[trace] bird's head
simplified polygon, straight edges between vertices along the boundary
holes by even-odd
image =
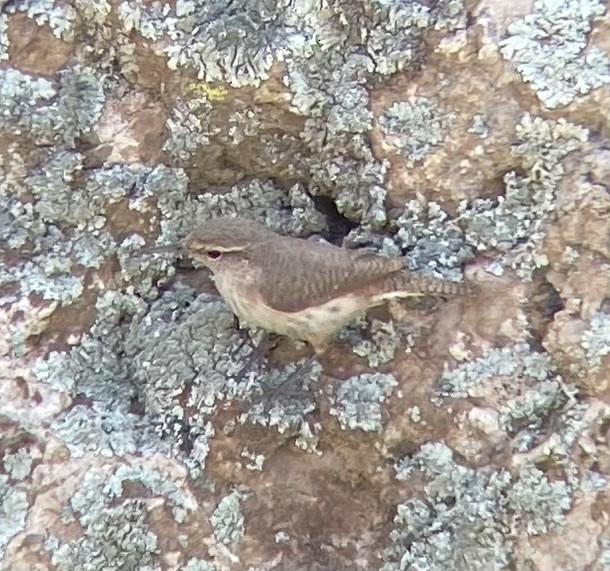
[[[215,271],[222,267],[248,258],[254,245],[258,245],[273,237],[274,233],[262,225],[251,220],[239,217],[222,217],[209,221],[186,236],[183,242],[183,249],[186,255],[198,263]]]

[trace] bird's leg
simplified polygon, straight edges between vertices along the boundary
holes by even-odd
[[[233,321],[234,327],[240,338],[241,342],[237,348],[236,347],[236,352],[240,351],[250,340],[250,336],[248,332],[241,328],[241,324],[237,315],[233,314]]]
[[[242,339],[248,340],[249,336],[247,332],[246,332],[241,328],[241,324],[239,318],[236,314],[233,314],[233,319],[234,327],[239,334]]]
[[[254,365],[259,364],[262,359],[266,357],[269,351],[277,342],[275,338],[272,338],[271,334],[265,331],[262,335],[258,343],[247,358],[244,365],[235,378],[238,383],[243,380],[246,374],[252,371]],[[247,342],[245,339],[244,344]]]
[[[242,329],[240,321],[237,315],[233,314],[233,318],[234,326],[238,334],[242,341],[236,350],[239,351],[245,345],[251,341],[251,337],[248,331],[244,329]],[[267,335],[265,331],[258,344],[266,342],[265,336]]]

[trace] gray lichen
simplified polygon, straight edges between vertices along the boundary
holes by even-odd
[[[71,39],[73,31],[73,25],[76,15],[73,6],[69,5],[62,5],[54,0],[20,0],[22,1],[9,3],[6,7],[6,13],[11,14],[17,11],[23,12],[29,17],[33,19],[39,26],[48,25],[56,37],[66,40]]]
[[[412,343],[412,333],[407,324],[397,323],[393,321],[386,322],[375,319],[371,320],[369,328],[365,319],[361,319],[355,326],[344,328],[339,334],[338,339],[349,343],[353,346],[352,351],[358,355],[366,358],[368,363],[369,367],[376,368],[383,364],[389,363],[395,357],[398,350],[401,346],[406,345],[405,352]]]
[[[521,452],[530,449],[544,436],[544,426],[551,414],[563,409],[572,398],[572,388],[558,376],[548,355],[532,351],[526,344],[519,344],[512,347],[491,350],[481,358],[463,364],[452,370],[446,370],[441,377],[439,390],[441,395],[453,398],[476,398],[481,402],[485,402],[499,410],[500,429],[515,436],[514,444]]]
[[[252,371],[241,382],[237,380],[253,347],[252,342],[241,339],[234,329],[232,314],[220,299],[206,295],[196,296],[192,290],[184,289],[164,296],[154,303],[146,314],[133,321],[129,328],[122,350],[132,364],[131,379],[138,391],[138,398],[145,406],[161,435],[170,437],[175,455],[182,456],[186,452],[185,462],[195,477],[204,469],[209,446],[208,441],[214,433],[207,416],[214,411],[217,399],[247,398],[259,381],[256,371]]]
[[[452,217],[434,202],[426,204],[413,200],[406,203],[402,214],[391,221],[392,236],[383,235],[366,229],[357,229],[348,236],[347,242],[373,247],[389,255],[404,254],[411,269],[421,270],[451,279],[461,278],[460,266],[473,258],[477,251],[496,250],[503,254],[490,265],[489,270],[497,274],[504,264],[515,268],[522,277],[530,279],[534,268],[547,264],[545,258],[537,253],[544,237],[547,220],[554,209],[563,172],[561,162],[565,156],[577,149],[580,143],[587,140],[588,130],[560,119],[555,122],[525,115],[516,130],[517,140],[511,151],[520,162],[520,169],[525,175],[512,171],[505,176],[506,194],[497,200],[483,199],[460,203],[457,217]]]
[[[600,557],[600,561],[603,567],[602,566],[603,571],[607,571],[610,570],[610,540],[603,540],[602,545],[604,549]]]
[[[215,217],[239,215],[259,221],[274,230],[295,235],[306,235],[326,229],[325,218],[316,210],[312,200],[300,185],[295,185],[286,191],[269,181],[253,180],[247,183],[236,185],[224,192],[204,192],[194,197],[187,192],[188,180],[183,170],[160,166],[148,173],[132,199],[133,208],[137,208],[140,203],[148,197],[156,199],[161,216],[161,234],[158,243],[175,243],[200,224]]]
[[[587,365],[592,372],[598,370],[602,362],[602,358],[610,354],[610,317],[607,313],[597,312],[591,320],[591,325],[590,329],[586,330],[581,339],[581,345],[585,351]]]
[[[323,215],[317,211],[312,200],[300,185],[294,185],[287,191],[277,187],[273,183],[254,180],[247,184],[234,186],[229,192],[222,194],[203,193],[199,198],[199,202],[207,210],[206,218],[240,214],[259,221],[277,232],[295,235],[305,235],[325,229],[326,225]]]
[[[318,449],[319,439],[319,435],[322,429],[321,423],[304,422],[303,420],[300,427],[298,436],[295,441],[295,446],[308,453],[313,453],[321,456],[322,452]]]
[[[386,191],[384,181],[387,165],[376,160],[364,135],[372,126],[372,115],[369,109],[368,93],[365,87],[366,79],[372,71],[370,59],[360,53],[345,54],[332,52],[328,56],[299,58],[287,62],[288,71],[283,81],[293,90],[292,104],[294,111],[307,117],[302,137],[317,160],[311,162],[309,170],[312,178],[310,189],[313,194],[323,194],[333,199],[340,213],[350,219],[376,228],[382,226],[386,220],[385,206]]]
[[[117,25],[112,4],[107,0],[73,0],[70,4],[71,25],[62,38],[76,43],[76,51],[80,61],[85,62],[103,74],[115,88],[126,85],[125,79],[130,83],[137,82],[140,61],[136,54],[137,48],[132,36],[123,28]]]
[[[26,491],[18,487],[9,484],[9,477],[0,473],[0,550],[3,551],[11,538],[24,529],[26,516],[29,506]]]
[[[497,199],[477,199],[460,203],[457,216],[452,217],[436,202],[423,204],[415,200],[407,201],[403,213],[390,222],[391,236],[381,234],[378,229],[367,227],[355,229],[346,239],[346,243],[372,247],[387,255],[404,254],[411,268],[453,279],[461,278],[460,266],[474,258],[476,251],[495,250],[501,254],[488,266],[488,271],[499,274],[504,266],[513,267],[522,278],[529,279],[536,268],[547,264],[546,258],[538,253],[542,244],[549,216],[555,210],[557,197],[563,174],[562,160],[588,139],[588,130],[559,118],[557,122],[526,114],[516,129],[517,140],[511,150],[520,167],[505,175],[506,193]]]
[[[138,296],[109,292],[98,300],[98,318],[91,331],[69,354],[52,354],[34,369],[39,379],[50,384],[54,389],[88,397],[94,402],[89,407],[77,406],[58,419],[55,428],[77,456],[88,450],[102,455],[136,453],[147,454],[161,449],[183,457],[183,450],[187,450],[185,461],[195,476],[203,469],[213,431],[206,415],[213,411],[217,399],[248,395],[253,389],[255,379],[238,385],[235,379],[252,347],[252,343],[241,340],[233,328],[232,314],[220,299],[205,294],[198,296],[189,288],[178,288],[148,305]],[[145,407],[145,416],[130,413],[133,401],[140,401]],[[180,395],[187,395],[187,409],[181,404]],[[163,443],[156,432],[161,436],[173,436],[171,441]]]
[[[461,465],[454,460],[452,451],[442,443],[426,444],[411,458],[406,458],[396,465],[397,479],[407,481],[419,472],[425,479],[425,499],[411,499],[399,505],[394,519],[395,527],[390,534],[391,544],[383,555],[385,562],[381,571],[396,571],[410,567],[438,571],[447,567],[458,570],[500,570],[508,566],[510,549],[506,543],[502,518],[506,513],[505,491],[510,481],[510,475],[505,469],[497,472],[483,470],[477,471]]]
[[[360,429],[366,431],[380,431],[382,427],[382,420],[381,405],[390,395],[398,384],[394,376],[389,374],[374,373],[372,374],[362,374],[351,378],[341,383],[337,389],[335,395],[331,400],[333,407],[329,410],[332,415],[337,416],[342,428],[351,430]]]
[[[122,367],[119,356],[123,334],[117,326],[121,320],[132,316],[143,309],[143,301],[133,296],[113,292],[109,292],[98,300],[96,306],[98,310],[98,317],[90,332],[68,353],[52,352],[44,359],[37,362],[32,368],[38,380],[49,384],[52,389],[86,397],[115,406],[134,395],[134,388],[127,390],[129,375],[128,371]]]
[[[507,59],[515,62],[518,70],[526,82],[530,83],[540,100],[550,109],[564,106],[570,103],[577,97],[610,82],[610,61],[605,52],[595,47],[587,47],[587,36],[591,29],[591,21],[605,12],[605,5],[597,0],[537,0],[534,5],[535,12],[510,25],[508,29],[509,37],[500,43],[502,55]]]
[[[121,269],[121,277],[125,285],[130,288],[130,292],[137,293],[148,299],[154,299],[158,294],[159,287],[164,285],[167,279],[175,274],[174,259],[171,251],[152,256],[145,251],[140,251],[145,242],[139,235],[132,235],[120,243],[116,253]]]
[[[333,152],[330,158],[325,159],[323,154],[319,161],[312,165],[311,169],[312,181],[311,193],[327,195],[333,198],[339,212],[349,219],[358,222],[366,227],[373,228],[383,227],[387,220],[385,205],[387,190],[384,185],[384,180],[388,165],[374,160],[372,153],[360,136],[355,136],[344,146],[340,147],[346,153],[337,155]]]
[[[93,553],[99,553],[98,567],[92,567],[100,570],[120,562],[121,558],[148,561],[156,551],[156,536],[149,531],[146,521],[148,512],[159,499],[170,508],[174,518],[179,523],[184,521],[187,515],[197,507],[194,499],[179,488],[177,484],[158,472],[133,462],[129,465],[121,465],[111,473],[92,471],[86,473],[80,486],[71,497],[64,511],[65,524],[77,520],[86,530],[84,536],[54,548],[53,558],[68,569],[75,559],[84,561]],[[140,497],[123,497],[125,483],[135,482],[145,490]],[[115,544],[116,554],[110,546]]]
[[[49,80],[28,75],[9,67],[0,71],[0,124],[5,129],[15,134],[21,134],[24,129],[35,137],[37,144],[48,144],[52,142],[63,142],[70,148],[75,147],[75,138],[90,130],[100,117],[105,97],[103,81],[94,71],[80,65],[62,70],[57,87]]]
[[[57,114],[57,121],[54,129],[58,132],[65,143],[72,149],[75,145],[75,138],[89,131],[100,118],[105,98],[103,79],[92,70],[79,65],[71,69],[62,70],[60,74],[57,105],[49,109],[49,113],[53,112]]]
[[[407,568],[427,569],[433,571],[449,568],[459,570],[500,570],[508,567],[512,559],[512,537],[522,531],[534,535],[561,525],[572,502],[572,492],[565,482],[560,480],[552,482],[536,468],[526,465],[514,476],[506,469],[474,469],[460,464],[454,459],[452,450],[442,443],[424,444],[414,456],[403,459],[396,464],[397,479],[416,483],[420,476],[425,479],[424,499],[411,499],[399,505],[394,519],[395,527],[390,536],[391,544],[384,553],[382,571],[396,571]]]
[[[213,564],[209,562],[195,558],[191,558],[186,566],[179,568],[183,571],[218,571],[218,568]]]
[[[145,456],[161,451],[164,447],[155,434],[151,424],[137,415],[129,413],[124,403],[118,408],[112,408],[95,401],[91,406],[77,405],[73,407],[66,413],[59,416],[52,425],[53,428],[69,449],[72,457],[77,458],[89,451],[106,457],[115,456],[123,456],[139,453]]]
[[[442,112],[435,100],[422,97],[418,97],[408,101],[402,101],[395,103],[380,117],[379,122],[382,131],[386,134],[393,144],[405,158],[409,167],[421,161],[436,147],[442,142],[450,120],[446,113]]]
[[[285,32],[282,26],[283,13],[286,9],[283,2],[242,2],[234,3],[218,0],[211,2],[200,0],[181,0],[173,7],[156,4],[149,4],[137,0],[121,4],[119,12],[126,33],[135,28],[146,38],[155,41],[160,40],[164,34],[173,41],[163,47],[168,59],[168,67],[173,70],[183,67],[194,69],[198,77],[208,82],[225,81],[236,87],[256,83],[265,78],[276,53],[280,53],[285,43]]]
[[[49,132],[49,119],[46,114],[38,110],[37,106],[40,102],[48,100],[57,94],[52,82],[47,79],[31,76],[11,67],[4,67],[0,72],[0,124],[5,131],[19,134],[23,129],[37,134]]]
[[[5,153],[0,155],[0,197],[4,206],[0,211],[0,239],[13,249],[21,248],[30,240],[44,232],[44,222],[35,219],[31,203],[21,201],[25,190],[23,183],[26,173],[23,157],[19,154],[17,145],[13,144],[8,146]]]
[[[172,184],[179,191],[180,171],[167,168],[155,169],[141,165],[118,165],[83,171],[83,156],[77,152],[65,150],[50,152],[37,168],[25,173],[19,154],[11,149],[0,167],[6,175],[6,184],[0,185],[0,196],[8,206],[3,215],[2,237],[15,249],[30,242],[34,254],[25,262],[14,261],[4,280],[19,283],[23,294],[38,293],[46,299],[56,299],[66,303],[72,302],[82,291],[85,268],[98,268],[116,252],[123,266],[122,278],[125,282],[135,284],[140,292],[149,293],[154,290],[154,285],[173,271],[165,258],[148,256],[144,262],[133,258],[133,249],[125,242],[117,248],[115,240],[106,227],[106,210],[132,193],[142,195],[156,184]],[[127,259],[135,261],[130,266]]]
[[[20,448],[14,453],[10,453],[7,451],[2,459],[5,471],[12,479],[17,481],[24,480],[31,473],[33,459],[26,448]]]
[[[422,3],[416,2],[402,2],[398,0],[379,0],[375,3],[377,10],[377,25],[371,29],[366,48],[374,62],[376,72],[383,75],[389,75],[406,68],[408,64],[416,61],[420,55],[421,46],[426,28],[434,24],[434,18],[429,8]]]
[[[395,0],[378,0],[365,10],[346,2],[334,1],[322,6],[307,1],[295,5],[281,1],[265,1],[228,3],[224,1],[180,0],[175,7],[143,3],[139,0],[121,3],[119,13],[125,34],[136,28],[146,39],[157,42],[164,36],[172,41],[162,46],[171,69],[186,67],[194,69],[199,78],[208,82],[223,81],[235,86],[256,84],[266,77],[273,63],[280,60],[305,59],[317,51],[315,45],[324,45],[327,53],[364,53],[374,65],[375,71],[381,74],[393,74],[418,58],[427,28],[455,29],[464,17],[463,1],[456,0],[431,9],[417,2],[406,3]]]
[[[52,538],[46,542],[47,549],[52,551],[51,561],[59,571],[71,571],[75,569],[88,569],[92,571],[117,571],[121,569],[140,569],[151,568],[155,557],[159,550],[156,535],[147,528],[147,510],[144,502],[137,500],[129,500],[117,507],[108,506],[95,510],[85,522],[81,521],[85,526],[85,533],[76,539],[62,544]]]
[[[19,248],[29,244],[32,253],[27,260],[13,259],[0,278],[4,282],[17,284],[23,297],[35,292],[47,300],[57,300],[65,304],[71,303],[83,293],[83,278],[86,268],[99,268],[105,259],[113,254],[116,248],[114,239],[104,227],[106,208],[127,194],[128,188],[115,183],[111,188],[97,185],[99,171],[87,172],[82,179],[83,156],[78,152],[63,150],[48,153],[37,167],[25,173],[22,160],[16,149],[10,149],[0,168],[4,171],[6,184],[0,185],[0,196],[7,208],[0,215],[4,224],[0,234],[12,248]],[[67,113],[64,121],[70,121]],[[62,132],[69,132],[67,126]]]
[[[400,332],[396,328],[394,322],[382,322],[378,320],[371,321],[370,335],[370,339],[363,339],[362,342],[353,348],[354,353],[366,357],[370,367],[377,368],[379,365],[388,363],[394,358],[398,349],[403,342]]]
[[[237,490],[222,498],[210,518],[210,522],[214,531],[215,538],[222,543],[227,544],[237,543],[243,539],[245,531],[244,517],[241,508],[241,503],[245,498],[244,493]]]
[[[35,371],[39,379],[48,382],[54,389],[67,391],[73,395],[84,395],[94,400],[90,406],[77,405],[57,418],[53,426],[76,458],[88,451],[105,456],[139,453],[146,456],[161,451],[168,453],[171,449],[171,443],[161,441],[155,431],[155,423],[151,417],[132,414],[129,409],[131,403],[137,396],[128,370],[124,366],[119,356],[121,350],[121,335],[117,336],[110,325],[107,330],[98,323],[91,334],[69,354],[51,354],[47,360],[38,364]],[[198,440],[193,443],[193,458],[201,443],[209,435],[204,426]],[[196,464],[204,465],[206,451]]]
[[[402,214],[395,220],[393,225],[396,229],[394,240],[405,254],[410,268],[416,270],[423,270],[433,273],[437,273],[446,278],[458,279],[461,275],[460,267],[465,263],[473,259],[475,254],[475,247],[466,242],[465,234],[459,222],[449,216],[437,203],[433,202],[423,205],[415,200],[406,203]]]
[[[275,368],[267,371],[258,386],[253,388],[253,392],[258,395],[258,399],[248,410],[246,414],[242,416],[241,421],[277,429],[279,433],[292,432],[297,433],[301,432],[301,437],[313,436],[302,432],[310,430],[306,419],[308,414],[314,411],[316,407],[313,393],[310,389],[312,384],[318,380],[322,372],[322,366],[317,362],[304,359],[297,362],[290,363],[280,369]],[[315,442],[309,447],[315,449]]]
[[[572,502],[571,491],[564,480],[550,481],[540,470],[526,463],[521,469],[518,480],[508,493],[508,501],[518,520],[512,525],[524,527],[528,535],[538,535],[560,526],[565,518],[565,514],[571,507]]]
[[[453,31],[457,29],[462,29],[466,27],[466,21],[465,4],[464,0],[446,0],[448,1],[438,3],[435,7],[433,13],[435,24],[434,26],[436,30],[443,29]]]
[[[258,454],[246,448],[241,452],[240,456],[251,461],[245,464],[246,470],[257,471],[262,471],[264,463],[266,459],[263,454]]]
[[[530,438],[533,431],[541,426],[550,413],[561,408],[567,401],[566,389],[559,379],[551,376],[551,380],[547,380],[525,388],[522,393],[507,399],[499,408],[501,426],[512,433],[524,428],[528,430],[520,435],[520,439]]]
[[[209,115],[213,105],[204,97],[187,97],[180,98],[176,101],[170,117],[166,120],[166,126],[170,134],[164,143],[163,150],[168,151],[172,157],[184,162],[188,160],[197,149],[210,143],[210,137],[213,133],[209,120]]]
[[[0,275],[0,282],[9,283],[14,282],[19,283],[22,295],[27,296],[33,293],[39,294],[44,300],[57,300],[66,305],[72,303],[83,293],[84,288],[81,276],[71,275],[72,267],[68,259],[59,257],[46,259],[42,256],[33,262],[26,262],[17,272],[14,267],[11,272],[7,274],[4,280]]]
[[[469,133],[473,133],[478,135],[484,139],[489,136],[489,132],[488,117],[484,115],[480,114],[475,114],[473,117],[472,124],[468,131]]]
[[[8,16],[2,12],[0,15],[0,62],[8,59],[8,55],[9,41],[7,32],[8,28]]]
[[[307,2],[299,3],[297,9],[292,11],[289,23],[302,32],[294,38],[301,41],[290,44],[290,55],[296,59],[303,58],[316,53],[312,40],[316,39],[328,54],[365,55],[368,60],[366,67],[370,67],[377,74],[390,75],[411,65],[416,66],[422,57],[424,40],[427,31],[432,28],[452,30],[461,25],[465,12],[463,0],[452,0],[431,6],[418,2],[404,2],[400,0],[377,0],[365,3],[335,0],[321,5]]]
[[[416,405],[415,405],[408,410],[410,419],[414,423],[418,423],[422,420],[420,408]]]
[[[83,157],[80,153],[69,151],[59,151],[48,156],[47,160],[42,163],[39,168],[30,171],[24,181],[26,189],[30,191],[35,200],[34,211],[44,222],[59,223],[64,222],[75,226],[91,219],[94,214],[95,203],[84,193],[73,193],[72,185],[77,174],[82,169]],[[53,192],[48,192],[49,188],[53,188]]]
[[[327,127],[331,136],[338,133],[350,132],[353,133],[364,133],[368,131],[372,124],[372,113],[369,109],[369,99],[367,90],[362,86],[357,84],[349,87],[343,94],[337,94],[340,103],[335,100],[329,107]]]
[[[526,344],[519,344],[515,346],[492,350],[482,357],[463,364],[452,370],[446,370],[440,380],[440,391],[443,396],[449,396],[453,398],[462,398],[478,396],[481,385],[497,377],[521,377],[526,376],[541,382],[546,380],[552,368],[549,356],[542,353],[532,352]]]
[[[231,145],[238,145],[248,139],[261,136],[261,132],[264,124],[264,120],[261,107],[251,108],[236,111],[226,119],[226,127],[220,135],[221,140]],[[268,162],[273,165],[273,160]]]
[[[345,55],[333,51],[326,56],[310,54],[311,57],[297,58],[287,61],[287,73],[284,79],[285,84],[290,87],[293,93],[291,101],[294,111],[308,118],[304,136],[321,137],[327,129],[327,136],[335,137],[343,133],[362,133],[368,131],[372,125],[372,112],[368,109],[369,101],[368,93],[365,88],[366,80],[372,70],[370,59],[361,54],[353,53]],[[322,133],[314,133],[312,128],[321,128],[320,118],[326,119]],[[312,139],[311,144],[320,144],[320,140]]]
[[[467,243],[481,251],[492,249],[504,252],[503,262],[515,268],[522,277],[530,278],[535,268],[546,265],[545,257],[538,254],[549,215],[555,209],[557,194],[563,174],[562,159],[575,150],[588,138],[588,130],[561,119],[557,121],[546,120],[526,114],[516,129],[517,141],[511,151],[521,162],[522,174],[512,171],[505,175],[506,194],[497,200],[477,199],[470,203],[463,202],[459,208],[461,224],[465,227]]]

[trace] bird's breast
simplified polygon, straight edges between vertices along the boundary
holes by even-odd
[[[248,305],[248,301],[253,297],[253,276],[246,266],[242,268],[237,268],[230,271],[223,270],[219,270],[214,273],[214,282],[220,294],[238,316],[243,319],[243,307]]]
[[[231,308],[240,321],[250,325],[281,333],[283,319],[279,313],[266,305],[262,300],[257,284],[257,277],[246,264],[238,268],[233,268],[229,271],[217,271],[214,275],[214,280],[218,291]]]

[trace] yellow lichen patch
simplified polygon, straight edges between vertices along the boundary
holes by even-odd
[[[194,82],[188,85],[188,92],[196,93],[203,96],[210,101],[223,101],[227,98],[228,94],[228,90],[222,86],[218,87],[213,87],[207,83],[199,82]]]

